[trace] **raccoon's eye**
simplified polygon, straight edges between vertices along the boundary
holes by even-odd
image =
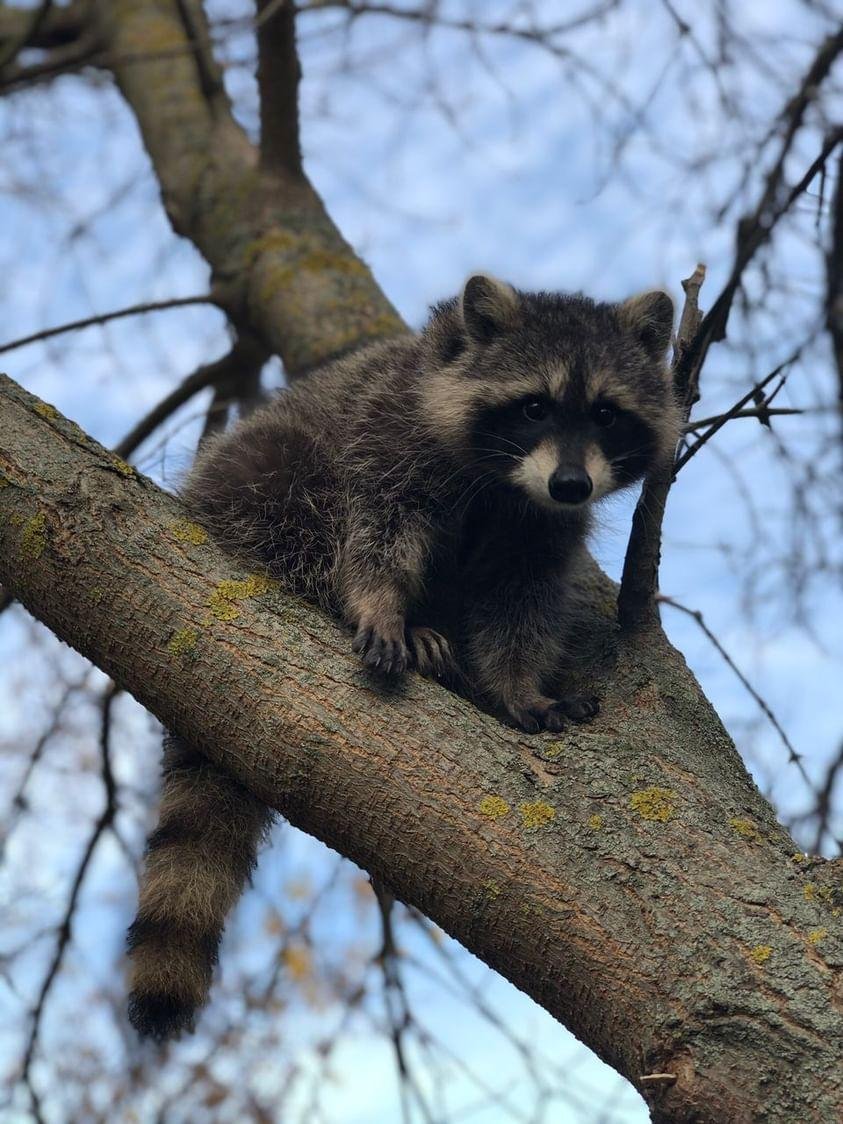
[[[547,417],[548,413],[548,407],[546,403],[540,400],[530,400],[525,403],[522,408],[523,413],[526,418],[531,421],[540,421]]]
[[[615,422],[617,413],[615,407],[605,402],[596,402],[592,409],[592,417],[595,423],[601,427],[608,428]]]

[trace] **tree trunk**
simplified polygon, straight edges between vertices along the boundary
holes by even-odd
[[[109,674],[170,727],[195,744],[297,825],[360,864],[545,1007],[650,1098],[655,1121],[741,1124],[749,1121],[838,1123],[843,1115],[843,1013],[840,866],[801,856],[753,785],[724,729],[679,655],[656,625],[629,638],[615,632],[615,588],[595,572],[589,672],[604,700],[595,724],[558,736],[525,737],[415,674],[387,691],[365,677],[339,626],[257,575],[243,575],[165,493],[4,377],[0,381],[0,580],[39,619]]]

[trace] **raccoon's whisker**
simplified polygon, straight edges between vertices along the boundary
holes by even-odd
[[[470,482],[468,486],[453,504],[451,510],[455,510],[460,506],[466,506],[480,495],[484,489],[495,482],[495,475],[490,471],[486,471]]]
[[[528,450],[524,449],[520,444],[510,439],[494,433],[479,430],[477,436],[490,438],[494,440],[502,441],[513,446],[523,455],[528,455]]]
[[[460,465],[442,481],[441,486],[444,488],[452,480],[459,475],[467,470],[476,466],[482,461],[489,460],[500,455],[495,451],[491,451],[490,455],[482,457],[475,458],[465,464]],[[506,456],[511,456],[517,460],[512,454],[502,454]]]
[[[506,457],[516,461],[517,462],[523,458],[507,451],[491,449],[480,448],[476,451],[488,454],[487,456],[477,459],[489,459],[492,457]]]

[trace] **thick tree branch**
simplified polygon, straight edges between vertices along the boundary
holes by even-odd
[[[657,590],[661,548],[661,531],[668,494],[674,478],[674,465],[672,459],[656,466],[646,479],[634,514],[632,528],[625,557],[618,603],[619,620],[623,628],[630,629],[654,625],[657,615],[655,596]],[[687,420],[695,393],[698,370],[684,367],[683,360],[694,340],[702,319],[699,307],[699,293],[705,278],[705,266],[698,264],[693,274],[682,282],[685,299],[674,346],[672,369],[676,396],[682,408],[683,421]]]
[[[192,240],[211,264],[222,299],[234,322],[246,322],[284,362],[288,375],[294,376],[357,345],[407,330],[371,276],[331,222],[318,195],[307,181],[261,167],[257,152],[225,106],[208,104],[177,0],[117,0],[97,7],[99,25],[119,86],[134,112],[161,186],[164,205],[175,230]]]
[[[752,784],[722,727],[679,656],[656,627],[618,638],[613,629],[613,588],[594,574],[595,611],[587,626],[603,656],[590,670],[603,694],[604,712],[592,727],[528,739],[414,675],[400,688],[384,691],[364,677],[339,626],[255,576],[250,579],[188,524],[178,504],[44,405],[4,379],[0,387],[0,579],[38,618],[100,666],[158,716],[297,824],[358,862],[403,900],[412,903],[543,1005],[642,1090],[654,1106],[654,1120],[706,1124],[838,1120],[843,1103],[843,958],[837,864],[805,861]],[[676,1081],[641,1080],[669,1073]]]
[[[302,158],[299,133],[298,92],[301,74],[295,39],[295,11],[291,0],[258,0],[259,23],[257,28],[258,46],[258,80],[260,99],[261,139],[261,165],[267,169],[298,177],[302,175]]]

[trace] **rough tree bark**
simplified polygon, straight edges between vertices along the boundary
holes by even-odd
[[[595,570],[588,628],[594,644],[582,674],[597,682],[604,713],[591,727],[527,739],[439,688],[414,678],[387,692],[364,677],[339,626],[255,576],[239,573],[171,499],[44,404],[4,379],[0,384],[0,580],[30,611],[134,694],[144,705],[298,825],[357,861],[548,1009],[651,1099],[655,1121],[710,1123],[838,1121],[843,1113],[843,1007],[840,866],[802,857],[754,787],[719,720],[654,618],[623,635],[615,627],[616,589]],[[214,268],[216,293],[232,319],[257,333],[295,375],[347,347],[405,329],[367,270],[340,237],[296,162],[297,136],[288,129],[267,130],[273,146],[260,157],[232,118],[206,43],[201,5],[191,0],[114,0],[94,6],[98,42],[139,122],[174,228],[194,240]],[[261,58],[290,54],[289,24],[261,43]],[[294,97],[296,84],[267,81],[263,87]]]

